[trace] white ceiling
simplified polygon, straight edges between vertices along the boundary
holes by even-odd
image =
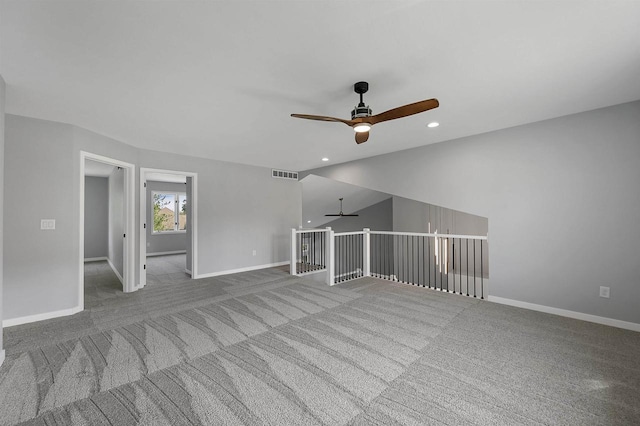
[[[291,170],[302,170],[322,166],[321,157],[330,157],[332,164],[640,99],[640,1],[611,0],[587,1],[488,0],[468,1],[162,1],[0,1],[0,71],[7,84],[6,112],[71,123],[140,147]],[[359,79],[370,82],[370,92],[364,96],[374,113],[436,96],[442,105],[436,110],[375,126],[367,143],[356,146],[352,130],[340,123],[316,122],[290,118],[290,112],[347,117],[358,100],[351,87]],[[434,130],[424,126],[434,119],[442,124]]]
[[[316,228],[339,218],[336,217],[326,217],[325,214],[338,214],[340,210],[339,198],[343,198],[343,213],[350,214],[392,197],[389,194],[371,190],[349,184],[336,181],[315,175],[309,175],[301,180],[302,186],[302,225],[306,228]]]

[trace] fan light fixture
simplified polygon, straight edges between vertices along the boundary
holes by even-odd
[[[370,130],[371,126],[369,123],[360,123],[352,127],[357,133],[367,132]]]
[[[434,128],[439,126],[439,123],[437,122],[432,122],[427,125],[430,128]]]

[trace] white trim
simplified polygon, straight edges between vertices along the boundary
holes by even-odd
[[[140,252],[139,267],[139,282],[136,289],[143,288],[146,284],[146,278],[147,272],[144,266],[146,262],[147,252],[147,248],[146,244],[147,238],[145,224],[147,220],[147,203],[146,199],[147,193],[147,189],[145,186],[147,173],[158,173],[178,175],[184,176],[192,178],[192,197],[189,201],[192,210],[191,215],[192,222],[188,225],[191,230],[191,268],[193,272],[192,279],[197,278],[198,264],[198,254],[197,249],[198,245],[197,238],[198,233],[197,220],[197,211],[198,189],[197,185],[198,177],[198,172],[191,172],[141,167],[139,169],[139,194],[140,198],[139,219]],[[162,234],[152,234],[156,236]]]
[[[557,308],[499,297],[489,295],[487,301],[502,304],[537,311],[561,316],[600,324],[629,330],[640,332],[640,324],[599,316],[578,312]]]
[[[333,234],[336,236],[340,236],[357,235],[362,235],[365,233],[362,231],[351,231],[349,232],[337,232]]]
[[[290,275],[297,275],[297,232],[295,228],[292,228],[290,243]]]
[[[473,239],[476,240],[488,240],[488,236],[466,235],[450,234],[428,233],[405,232],[385,231],[370,231],[370,234],[388,235],[411,236],[424,236],[428,237],[451,238]],[[355,234],[353,233],[340,233],[342,235]],[[360,234],[361,232],[355,232]]]
[[[191,271],[185,268],[184,272],[189,275],[191,276],[192,275]]]
[[[108,264],[121,283],[124,285],[123,280],[123,278],[117,270],[113,263],[112,262],[109,258],[105,259],[107,260]]]
[[[176,251],[159,252],[151,253],[147,253],[146,256],[148,257],[161,256],[165,255],[182,254],[186,254],[186,250],[178,250]]]
[[[329,226],[325,229],[327,230],[326,237],[327,238],[326,245],[326,257],[327,261],[326,284],[332,286],[336,284],[334,279],[335,269],[335,232]]]
[[[84,310],[81,306],[77,306],[73,308],[31,315],[10,319],[6,319],[2,321],[2,327],[9,327],[29,323],[46,320],[54,318],[72,315]]]
[[[363,231],[364,232],[363,237],[363,247],[362,251],[363,259],[363,276],[371,276],[370,269],[370,260],[371,262],[370,253],[371,253],[370,248],[370,228],[364,228]]]
[[[124,234],[128,236],[123,241],[123,277],[116,273],[123,284],[123,292],[127,293],[137,290],[134,283],[135,277],[135,207],[135,171],[136,167],[134,164],[92,153],[84,151],[80,151],[80,187],[79,254],[80,259],[79,264],[79,281],[78,298],[80,310],[84,309],[84,226],[85,188],[85,160],[91,160],[116,166],[124,169]]]
[[[292,228],[295,233],[303,233],[322,232],[326,232],[329,230],[326,228],[320,228],[302,229],[298,229]]]
[[[0,350],[0,365],[1,367],[5,359],[5,350]]]
[[[107,257],[105,256],[103,256],[101,257],[85,258],[84,261],[86,263],[90,262],[103,261],[107,260]]]
[[[167,235],[186,234],[187,231],[185,230],[172,230],[170,231],[152,231],[152,236]]]
[[[256,270],[269,268],[273,267],[289,265],[291,261],[283,261],[281,262],[272,263],[268,264],[258,265],[241,268],[222,271],[204,274],[196,276],[191,276],[196,279],[214,277],[224,275],[233,274],[242,272],[246,272]]]

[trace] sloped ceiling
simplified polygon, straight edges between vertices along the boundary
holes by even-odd
[[[1,1],[0,6],[0,71],[7,84],[6,112],[71,123],[139,147],[297,171],[320,167],[325,156],[334,164],[640,99],[640,1],[577,1],[327,1],[55,1]],[[362,79],[371,83],[365,100],[376,113],[411,102],[436,97],[442,106],[434,111],[374,126],[369,142],[357,147],[352,130],[343,124],[291,119],[291,112],[347,117],[358,100],[351,86]],[[440,127],[428,130],[426,123],[440,121]]]
[[[391,195],[314,175],[309,175],[302,179],[303,227],[308,228],[317,228],[339,218],[323,216],[327,214],[338,214],[340,210],[339,198],[344,198],[343,205],[343,213],[350,214],[375,204],[391,197]]]

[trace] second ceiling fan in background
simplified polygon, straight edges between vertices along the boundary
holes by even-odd
[[[343,200],[343,198],[339,198],[340,204],[340,212],[337,214],[325,214],[325,216],[329,216],[348,217],[356,217],[360,215],[356,214],[345,214],[344,215],[342,206]]]

